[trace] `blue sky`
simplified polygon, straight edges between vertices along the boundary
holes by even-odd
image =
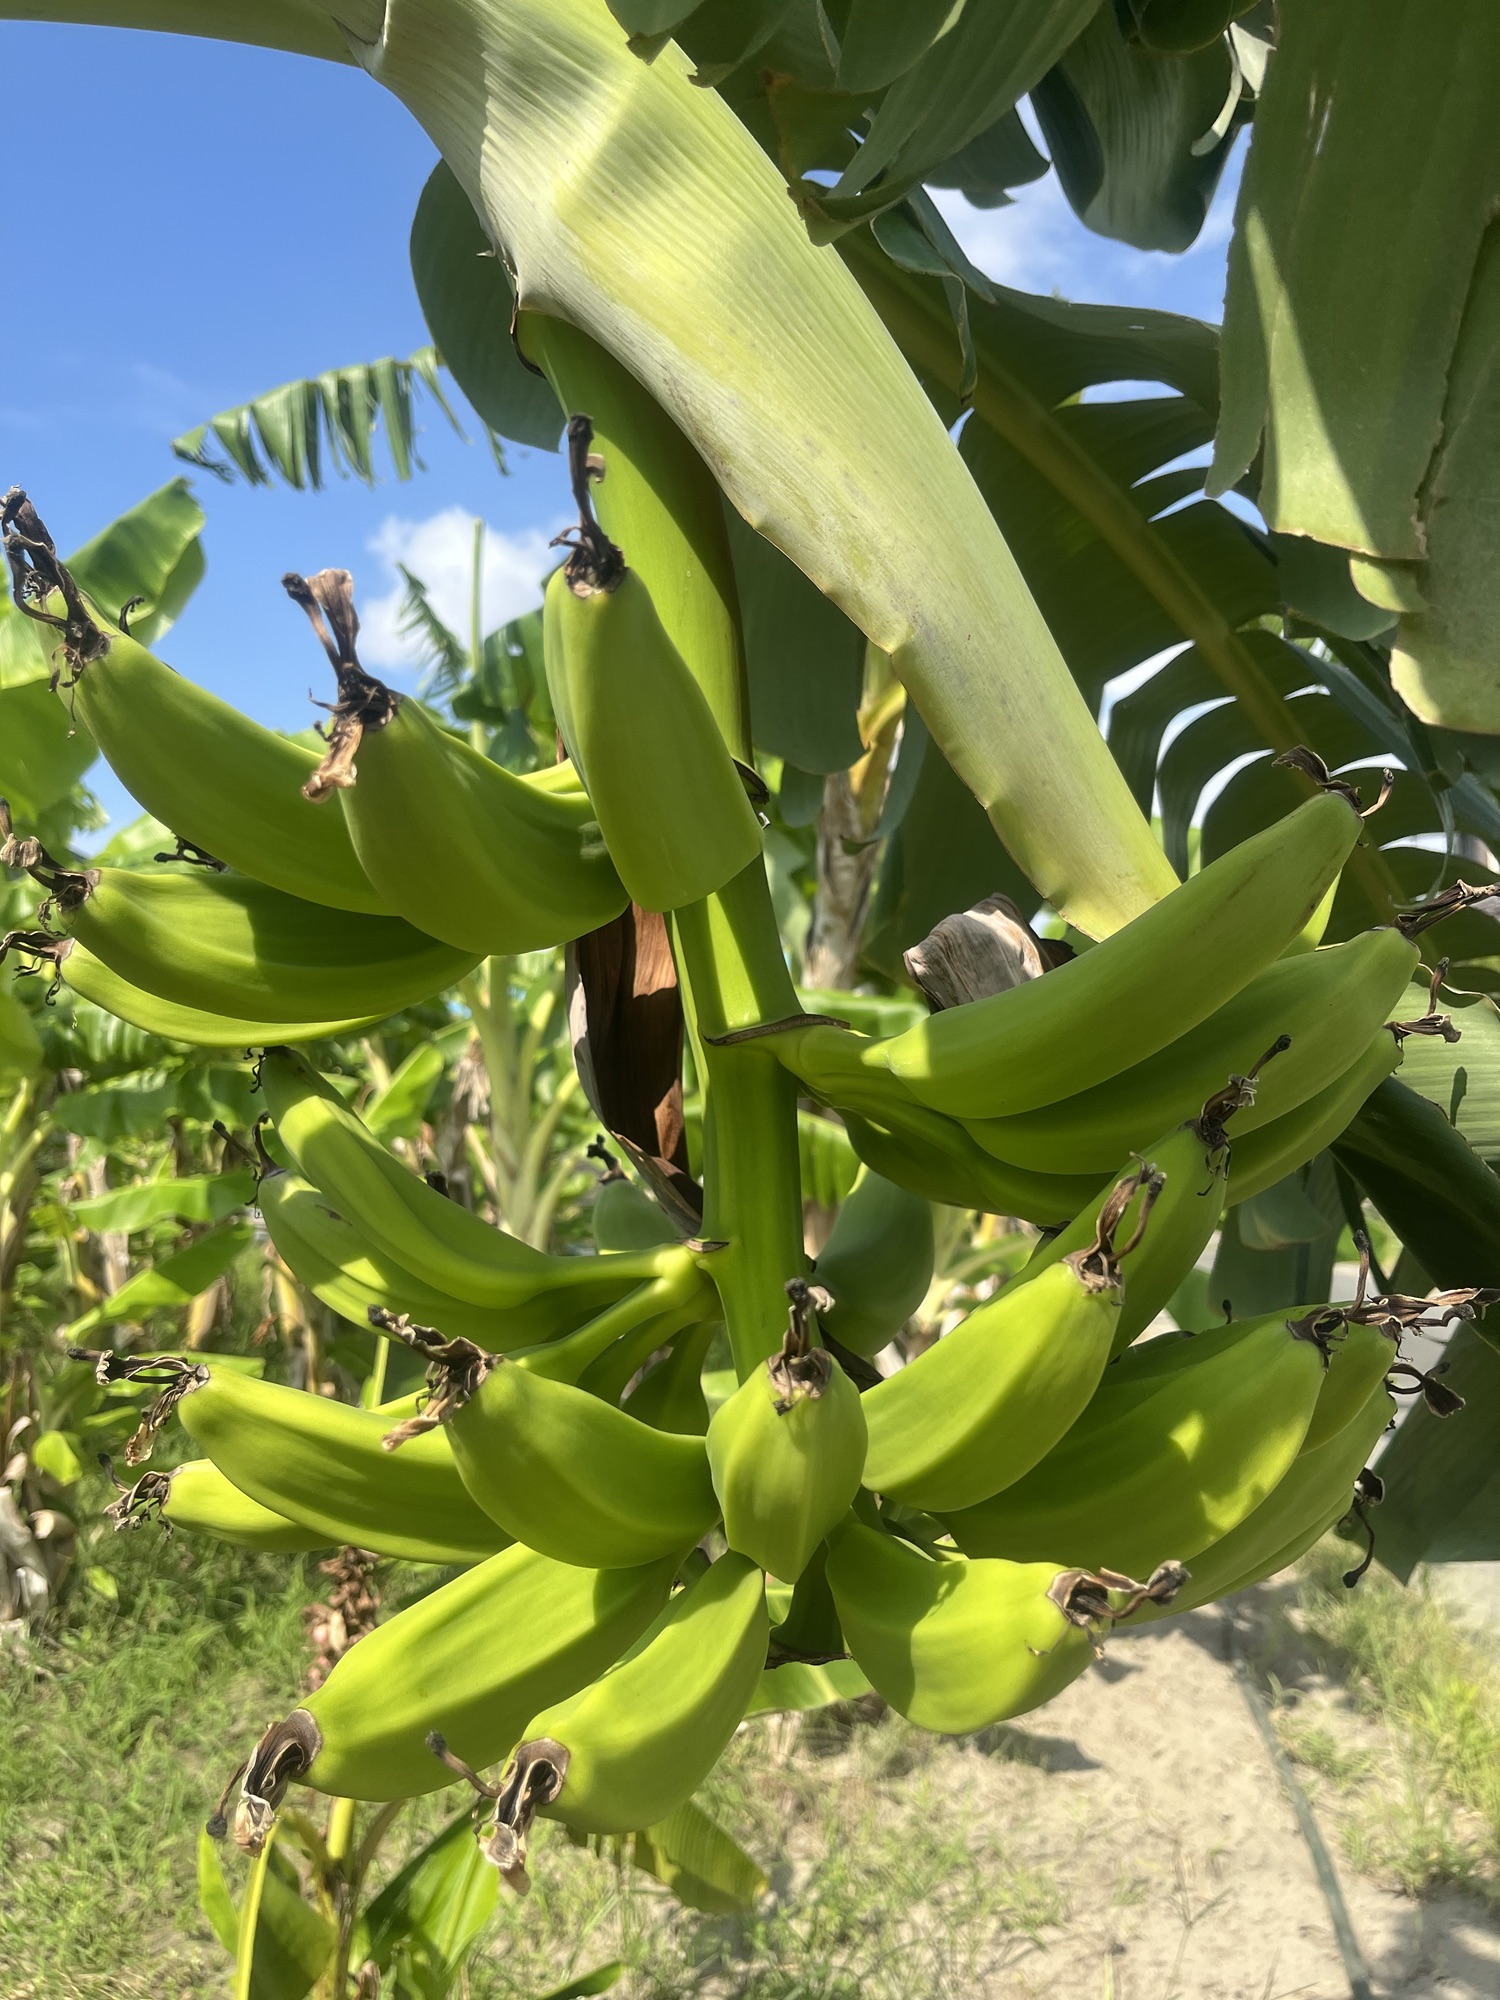
[[[415,348],[427,339],[406,262],[410,218],[436,154],[408,113],[360,72],[268,52],[169,37],[0,22],[0,120],[10,157],[10,199],[0,211],[0,256],[10,277],[0,410],[0,486],[23,484],[66,549],[182,469],[168,448],[171,436],[288,378]],[[391,615],[397,555],[432,582],[437,601],[459,616],[475,513],[486,518],[486,612],[496,621],[534,603],[549,537],[568,515],[558,458],[514,447],[503,479],[480,442],[460,443],[433,410],[421,446],[428,470],[409,483],[337,481],[319,496],[193,480],[206,515],[207,578],[161,651],[176,666],[274,727],[306,727],[308,687],[326,697],[320,656],[276,581],[285,570],[345,566],[357,576],[369,664],[399,680],[404,669]],[[945,194],[943,210],[975,261],[1005,283],[1071,297],[1154,305],[1218,319],[1233,190],[1226,184],[1199,244],[1183,258],[1140,254],[1085,232],[1048,176],[1009,208],[980,214]],[[118,821],[133,811],[101,765],[89,779]]]

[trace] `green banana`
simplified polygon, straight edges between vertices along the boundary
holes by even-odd
[[[365,1325],[372,1306],[434,1325],[498,1351],[532,1342],[548,1324],[555,1307],[548,1294],[543,1294],[541,1319],[526,1310],[504,1314],[452,1298],[425,1285],[374,1246],[331,1207],[319,1190],[298,1176],[274,1168],[262,1174],[256,1201],[273,1244],[293,1275],[336,1314],[358,1325]]]
[[[922,1303],[932,1279],[935,1250],[931,1203],[863,1167],[814,1263],[815,1279],[834,1301],[830,1309],[818,1317],[826,1333],[849,1351],[871,1357],[887,1344]]]
[[[1265,1125],[1325,1089],[1357,1059],[1403,994],[1417,960],[1417,947],[1394,927],[1369,932],[1342,944],[1278,960],[1195,1028],[1110,1081],[1009,1119],[965,1120],[967,1129],[983,1148],[1014,1164],[1051,1174],[1105,1170],[1194,1112],[1230,1072],[1248,1073],[1266,1047],[1284,1035],[1291,1042],[1235,1118],[1238,1137]]]
[[[1224,1121],[1237,1114],[1245,1093],[1235,1080],[1193,1120],[1154,1143],[1145,1154],[1162,1183],[1152,1200],[1150,1227],[1135,1245],[1124,1279],[1124,1293],[1111,1347],[1111,1359],[1128,1348],[1153,1321],[1198,1262],[1220,1221],[1230,1149]],[[1062,1233],[1043,1242],[1006,1288],[1007,1294],[1025,1286],[1064,1257],[1085,1251],[1093,1239],[1093,1207],[1089,1207]],[[1136,1234],[1146,1187],[1145,1182],[1121,1219],[1118,1232],[1127,1239]]]
[[[1147,1170],[1119,1182],[1095,1217],[1090,1244],[1062,1258],[1024,1287],[1006,1287],[913,1361],[866,1392],[862,1399],[870,1439],[862,1479],[866,1487],[932,1513],[971,1507],[1021,1478],[1057,1444],[1087,1405],[1108,1361],[1121,1305],[1120,1258],[1135,1246],[1129,1241],[1117,1253],[1114,1236],[1132,1199],[1144,1189],[1139,1227],[1149,1238],[1152,1191]]]
[[[239,1823],[250,1833],[266,1827],[289,1781],[336,1795],[375,1800],[416,1796],[451,1783],[450,1773],[427,1745],[435,1731],[474,1765],[489,1765],[508,1752],[539,1707],[586,1686],[642,1634],[665,1603],[675,1567],[670,1561],[602,1572],[555,1562],[516,1546],[497,1554],[398,1613],[348,1651],[306,1703],[264,1736],[245,1774]]]
[[[1194,1556],[1189,1583],[1170,1608],[1172,1612],[1191,1610],[1271,1576],[1289,1564],[1348,1510],[1358,1475],[1394,1415],[1395,1403],[1385,1391],[1377,1387],[1349,1422],[1315,1446],[1305,1447],[1273,1491],[1230,1533]],[[1142,1619],[1166,1615],[1164,1608],[1143,1607]]]
[[[541,1811],[586,1834],[623,1834],[662,1821],[693,1794],[712,1771],[745,1714],[765,1665],[769,1629],[763,1575],[753,1562],[731,1551],[714,1562],[674,1598],[655,1627],[625,1658],[591,1685],[535,1715],[515,1758],[520,1768],[544,1759],[558,1772],[561,1786]]]
[[[244,874],[306,902],[353,912],[386,914],[388,907],[364,873],[342,822],[305,799],[301,789],[320,763],[317,755],[259,725],[216,696],[176,673],[127,636],[111,634],[107,654],[88,663],[62,696],[93,737],[115,774],[138,803],[185,840]]]
[[[748,758],[750,732],[738,590],[719,488],[697,452],[657,402],[614,357],[574,325],[539,313],[526,311],[518,319],[517,336],[523,351],[544,369],[564,410],[587,412],[593,429],[589,459],[595,505],[602,529],[623,549],[645,585],[670,640],[707,696],[731,751]]]
[[[549,686],[566,743],[583,778],[612,860],[631,898],[646,909],[665,911],[703,900],[761,856],[761,829],[707,698],[661,624],[645,584],[591,520],[585,472],[578,487],[580,518],[577,543],[567,563],[548,582],[544,606],[544,640]],[[586,419],[573,418],[568,429],[576,463],[580,438],[585,454],[590,434]]]
[[[71,989],[113,1015],[148,1032],[192,1045],[223,1048],[250,1048],[298,1040],[309,1042],[354,1033],[377,1024],[385,1016],[366,1014],[340,1019],[314,1021],[258,1020],[206,1012],[140,988],[124,978],[76,940],[60,939],[55,953],[59,976]]]
[[[1186,1561],[1229,1532],[1273,1490],[1301,1449],[1325,1376],[1325,1341],[1313,1329],[1282,1314],[1202,1337],[1192,1366],[1157,1367],[1157,1357],[1132,1350],[1116,1360],[1092,1401],[1057,1446],[1021,1479],[977,1505],[943,1515],[959,1547],[969,1554],[1034,1561],[1042,1549],[1053,1549],[1082,1567],[1145,1576],[1165,1561]]]
[[[1231,1159],[1226,1203],[1232,1207],[1260,1193],[1305,1164],[1343,1132],[1375,1088],[1401,1064],[1400,1035],[1383,1028],[1345,1073],[1300,1107],[1236,1142]]]
[[[852,1658],[890,1705],[920,1727],[960,1735],[1023,1714],[1052,1698],[1087,1668],[1095,1653],[1090,1625],[1118,1616],[1101,1581],[1053,1562],[1020,1563],[922,1555],[895,1537],[850,1518],[831,1540],[826,1573]]]
[[[703,1440],[659,1431],[572,1383],[554,1380],[458,1341],[428,1375],[434,1390],[425,1415],[389,1432],[387,1448],[394,1451],[440,1422],[451,1445],[453,1460],[474,1502],[511,1536],[553,1559],[589,1567],[629,1566],[671,1554],[679,1557],[707,1531],[718,1515]]]
[[[425,1436],[416,1450],[394,1464],[382,1447],[390,1417],[207,1364],[168,1359],[135,1360],[105,1355],[98,1364],[105,1379],[135,1379],[163,1389],[125,1454],[132,1464],[149,1455],[151,1437],[175,1409],[186,1431],[234,1486],[264,1507],[338,1544],[369,1548],[381,1554],[427,1563],[475,1563],[503,1548],[508,1539],[466,1492],[445,1438]]]
[[[1074,1215],[1099,1192],[1103,1177],[1042,1175],[1011,1166],[986,1153],[956,1120],[913,1104],[892,1104],[869,1114],[841,1100],[844,1092],[831,1093],[809,1086],[839,1111],[855,1153],[875,1174],[931,1202],[1012,1216],[1044,1226],[1056,1226]],[[869,1096],[862,1088],[858,1093],[867,1105]]]
[[[708,1351],[722,1323],[717,1320],[706,1320],[679,1336],[664,1359],[649,1370],[621,1404],[626,1413],[660,1430],[683,1435],[706,1436],[710,1418],[701,1376]]]
[[[1363,823],[1350,800],[1335,791],[1322,793],[1209,865],[1111,937],[1043,976],[979,1001],[941,1011],[893,1038],[871,1041],[826,1026],[794,1027],[774,1037],[777,1055],[796,1072],[821,1064],[850,1086],[861,1071],[887,1077],[907,1096],[930,1109],[970,1120],[1022,1113],[1116,1077],[1197,1026],[1277,959],[1296,935],[1351,851]]]
[[[795,1585],[767,1582],[767,1601],[772,1620],[771,1647],[772,1657],[824,1663],[848,1654],[826,1573],[828,1547],[826,1540],[813,1554]]]
[[[707,1455],[729,1545],[784,1582],[795,1583],[826,1534],[846,1514],[859,1488],[866,1447],[864,1400],[832,1355],[813,1341],[813,1313],[819,1295],[800,1278],[785,1286],[791,1303],[790,1321],[780,1351],[758,1366],[714,1414],[707,1431]]]
[[[117,870],[55,871],[44,867],[33,870],[51,893],[52,905],[67,932],[126,981],[182,1005],[243,1020],[246,1016],[320,1024],[334,1018],[382,1016],[437,993],[471,970],[479,955],[455,952],[396,918],[337,911],[299,899],[247,877]]]
[[[596,1192],[591,1216],[596,1249],[609,1253],[647,1249],[676,1243],[680,1239],[661,1207],[642,1190],[617,1171],[607,1175],[600,1183]]]
[[[264,1506],[234,1485],[210,1458],[186,1462],[168,1473],[148,1471],[104,1510],[117,1531],[138,1528],[150,1520],[159,1520],[168,1533],[179,1528],[244,1547],[270,1552],[301,1552],[330,1547],[333,1538]]]
[[[403,1265],[422,1285],[466,1303],[508,1313],[507,1330],[525,1323],[533,1339],[579,1322],[651,1278],[692,1268],[692,1254],[679,1246],[609,1257],[554,1257],[521,1242],[435,1190],[398,1160],[344,1103],[311,1065],[288,1049],[270,1049],[260,1067],[261,1087],[281,1138],[305,1176],[380,1254]],[[446,1326],[440,1311],[431,1315],[438,1324]]]
[[[340,789],[339,798],[355,855],[391,909],[425,932],[464,952],[513,954],[565,943],[610,921],[625,909],[629,900],[603,846],[593,809],[582,790],[544,789],[510,772],[437,725],[418,701],[392,694],[392,718],[379,728],[366,728],[358,750],[358,783]]]

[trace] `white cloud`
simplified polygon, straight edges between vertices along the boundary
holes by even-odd
[[[420,650],[398,628],[404,586],[396,566],[402,563],[426,584],[433,607],[444,622],[467,640],[470,618],[474,547],[474,516],[456,505],[421,521],[389,516],[369,542],[370,551],[381,560],[390,589],[370,599],[361,613],[360,655],[376,670],[411,671],[419,662]],[[560,553],[549,545],[557,526],[505,534],[486,527],[483,540],[481,606],[485,632],[537,605],[543,580],[557,562]]]

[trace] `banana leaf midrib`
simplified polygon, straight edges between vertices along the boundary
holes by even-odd
[[[1079,513],[1182,631],[1272,749],[1283,753],[1301,742],[1294,716],[1244,642],[1148,520],[1130,494],[1107,476],[1047,407],[979,339],[979,376],[970,402],[974,412],[1032,464]],[[953,393],[958,394],[964,359],[944,305],[940,314],[920,283],[900,272],[857,232],[840,243],[847,262],[909,359]],[[1359,877],[1377,921],[1388,920],[1400,892],[1377,850],[1359,847],[1347,864]]]

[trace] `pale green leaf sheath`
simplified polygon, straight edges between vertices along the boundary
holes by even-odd
[[[381,38],[357,50],[370,72],[405,101],[435,139],[516,273],[523,306],[572,320],[617,354],[697,444],[733,503],[893,657],[936,737],[1039,889],[1090,933],[1109,933],[1171,887],[1170,872],[1118,774],[995,525],[924,394],[833,250],[811,245],[778,173],[721,99],[689,84],[690,63],[670,46],[649,65],[636,58],[602,0],[391,0]]]

